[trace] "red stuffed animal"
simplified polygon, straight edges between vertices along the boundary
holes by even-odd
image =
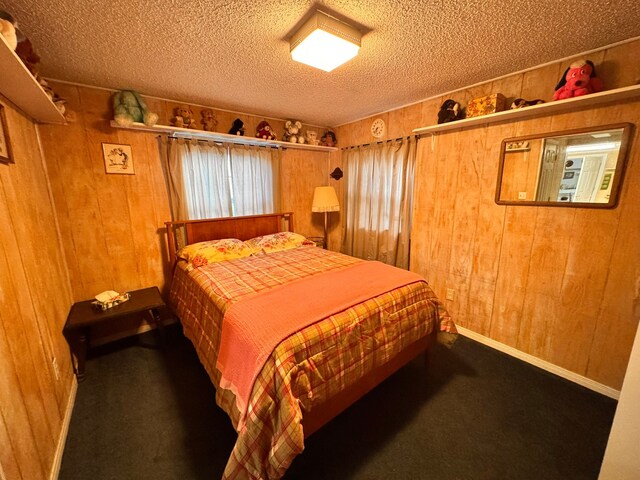
[[[603,83],[596,75],[594,63],[588,60],[582,60],[572,63],[564,74],[562,78],[556,86],[553,98],[557,100],[575,97],[589,94],[599,92],[603,90]]]
[[[257,125],[256,137],[261,138],[267,140],[278,140],[270,124],[266,121],[262,121]]]

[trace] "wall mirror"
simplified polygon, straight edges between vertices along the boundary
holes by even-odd
[[[623,178],[628,144],[633,124],[625,123],[574,130],[506,139],[502,143],[495,200],[497,204],[603,208],[612,208],[616,206]]]

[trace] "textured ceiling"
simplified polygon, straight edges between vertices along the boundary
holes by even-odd
[[[585,1],[581,0],[488,0],[448,1],[338,0],[319,2],[299,0],[242,1],[172,0],[137,1],[133,0],[0,0],[0,8],[12,13],[41,56],[44,77],[116,89],[135,88],[144,94],[280,118],[298,118],[306,123],[334,126],[410,103],[451,90],[640,35],[640,2],[636,0]],[[360,55],[329,74],[290,60],[288,41],[293,29],[315,5],[341,18],[350,18],[364,33]]]

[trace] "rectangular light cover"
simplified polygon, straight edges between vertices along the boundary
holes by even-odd
[[[358,30],[318,10],[298,31],[291,39],[290,46],[291,55],[294,60],[328,72],[343,64],[357,55],[360,47],[361,35]]]

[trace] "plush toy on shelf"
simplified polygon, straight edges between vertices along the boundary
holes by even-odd
[[[22,40],[22,36],[19,31],[17,23],[13,17],[7,11],[0,10],[0,36],[3,36],[11,49],[15,51],[19,41]]]
[[[266,140],[277,140],[277,137],[269,123],[265,119],[257,125],[256,132],[256,137]]]
[[[217,124],[217,119],[215,113],[210,109],[206,109],[201,111],[201,115],[202,117],[201,122],[203,126],[203,130],[213,132],[216,130]]]
[[[307,130],[306,133],[306,142],[307,144],[316,146],[319,145],[319,141],[317,137],[317,132],[313,130]]]
[[[330,130],[328,130],[321,138],[321,142],[320,142],[322,146],[335,147],[337,144],[337,140],[336,136],[334,132]]]
[[[592,61],[582,59],[571,64],[564,73],[563,76],[555,87],[554,100],[558,100],[576,97],[598,92],[604,90],[603,82],[596,75],[595,67]]]
[[[233,122],[232,126],[229,131],[228,133],[232,135],[244,136],[245,128],[244,123],[241,119],[237,118],[233,121]]]
[[[438,124],[450,122],[464,118],[464,114],[461,108],[459,103],[451,99],[446,99],[443,103],[438,113]]]
[[[43,89],[45,93],[54,104],[61,114],[65,115],[66,110],[66,106],[67,100],[59,96],[52,88],[46,80],[38,75],[36,79],[40,85]]]
[[[140,95],[136,91],[130,90],[123,90],[115,93],[113,98],[114,114],[114,119],[117,124],[125,127],[130,126],[135,122],[143,123],[148,126],[152,126],[156,124],[158,120],[158,114],[150,112],[146,104]]]
[[[510,107],[510,109],[517,109],[526,107],[545,103],[544,100],[540,99],[530,100],[526,100],[522,98],[516,98],[512,103]]]
[[[175,127],[184,128],[196,128],[196,123],[193,112],[189,106],[185,105],[183,105],[174,108],[174,116],[171,121]]]
[[[306,140],[302,132],[302,122],[295,120],[287,120],[285,124],[285,133],[283,136],[283,140],[292,143],[297,143],[304,144]]]
[[[41,60],[39,56],[35,51],[31,42],[28,38],[24,38],[24,40],[18,42],[15,52],[32,75],[37,78],[39,75],[39,64]]]

